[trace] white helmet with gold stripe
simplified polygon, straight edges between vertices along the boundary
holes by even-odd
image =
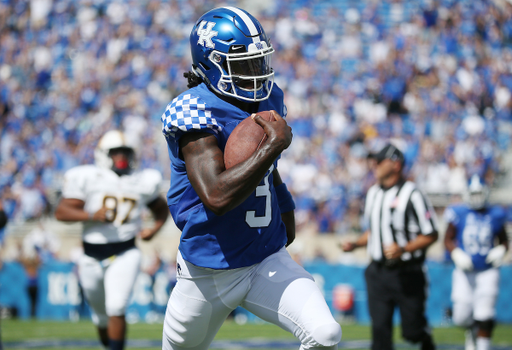
[[[111,130],[104,134],[99,141],[94,152],[95,163],[98,167],[110,169],[117,173],[119,175],[125,175],[130,173],[135,167],[135,148],[127,139],[125,134],[118,130]],[[115,153],[122,153],[126,156],[119,159],[114,160],[113,155],[115,158]]]

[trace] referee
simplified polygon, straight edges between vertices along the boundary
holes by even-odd
[[[375,176],[378,183],[372,186],[367,192],[364,214],[364,221],[368,228],[365,233],[354,242],[346,242],[341,245],[343,250],[348,252],[365,245],[372,260],[365,272],[368,294],[369,310],[372,321],[372,350],[393,350],[393,315],[396,305],[400,311],[403,339],[413,343],[421,343],[421,350],[430,350],[435,348],[425,314],[425,307],[427,282],[423,267],[426,248],[438,239],[437,218],[427,198],[419,191],[414,183],[405,180],[403,173],[404,155],[398,148],[388,143],[382,150],[375,155]]]

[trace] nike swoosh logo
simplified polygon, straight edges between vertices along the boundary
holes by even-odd
[[[276,273],[278,271],[269,271],[269,277],[273,277]]]

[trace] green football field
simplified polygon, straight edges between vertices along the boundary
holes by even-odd
[[[96,331],[90,321],[69,322],[1,320],[1,327],[2,339],[5,349],[75,349],[96,350],[101,349],[96,339]],[[278,349],[299,349],[299,344],[293,336],[280,328],[266,323],[240,325],[228,320],[224,324],[213,343],[211,349],[246,349],[250,348],[263,350]],[[148,324],[141,323],[128,325],[128,348],[151,349],[161,349],[160,342],[162,331],[162,324]],[[342,325],[343,337],[339,349],[368,349],[369,345],[370,333],[369,327],[360,325]],[[454,349],[463,350],[463,330],[455,327],[433,328],[434,337],[439,349]],[[512,349],[512,325],[498,325],[493,335],[493,349]],[[404,343],[401,339],[399,328],[395,328],[395,340],[399,349],[418,349],[418,347]]]

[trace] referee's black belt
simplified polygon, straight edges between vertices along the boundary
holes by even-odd
[[[391,260],[385,259],[381,261],[373,260],[372,259],[372,263],[375,264],[380,267],[388,269],[397,269],[410,270],[421,269],[423,264],[423,260],[419,260],[415,259],[405,261],[400,259],[395,259]]]
[[[130,240],[122,242],[117,242],[105,244],[94,244],[83,242],[84,254],[88,256],[92,257],[98,260],[103,260],[108,258],[114,255],[117,255],[123,252],[135,247],[135,238],[130,239]]]

